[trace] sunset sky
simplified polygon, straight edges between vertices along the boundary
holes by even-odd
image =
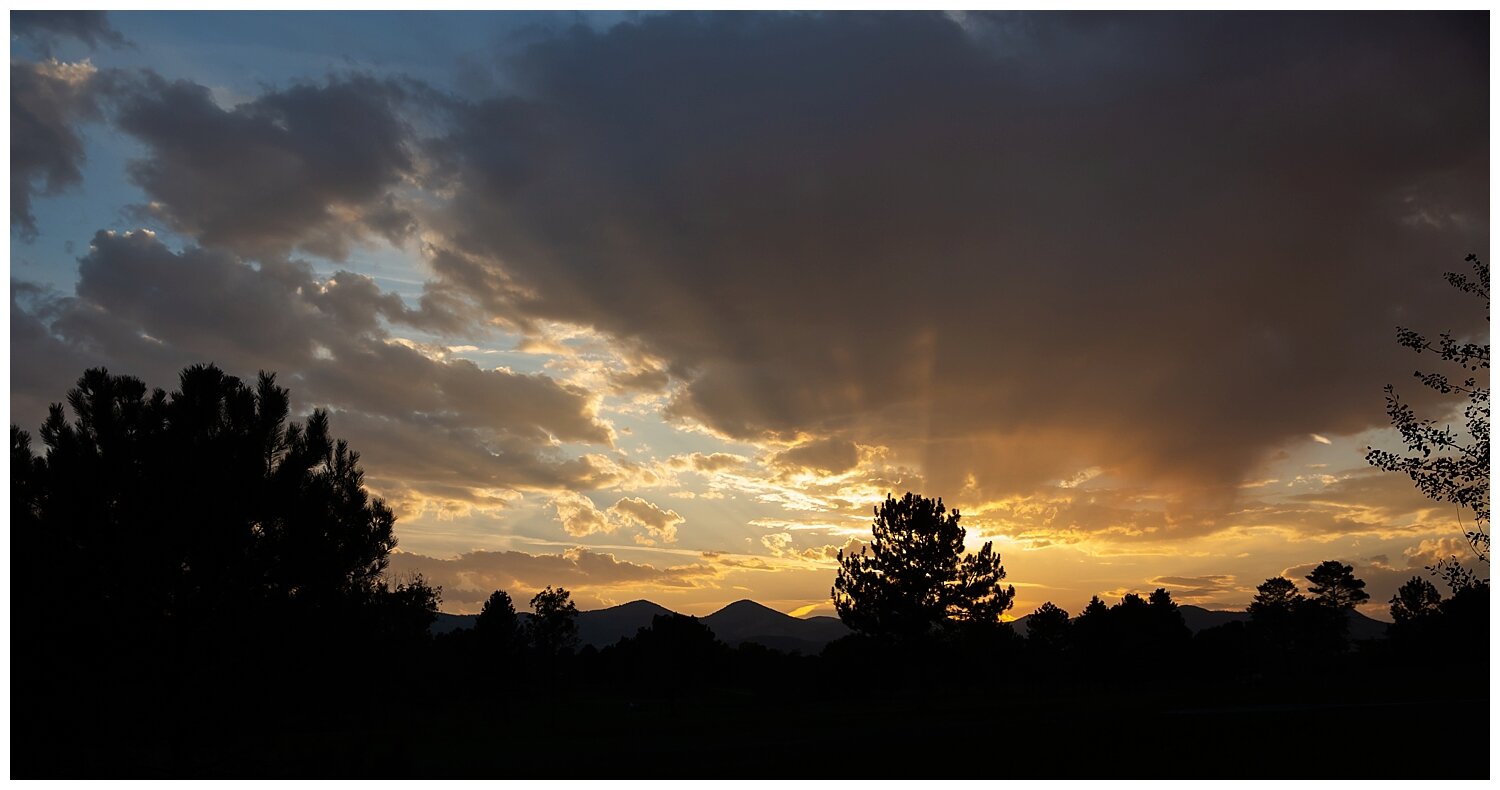
[[[524,602],[546,584],[566,586],[584,610],[643,598],[699,616],[746,597],[795,615],[830,614],[836,552],[869,537],[872,509],[887,493],[938,496],[962,513],[972,547],[992,539],[1017,590],[1016,617],[1049,600],[1076,614],[1088,599],[1166,587],[1180,603],[1241,609],[1268,576],[1301,577],[1327,558],[1352,563],[1373,597],[1363,611],[1383,619],[1394,588],[1436,559],[1464,551],[1457,513],[1364,462],[1367,445],[1396,450],[1381,387],[1392,383],[1426,415],[1443,419],[1457,403],[1424,394],[1411,371],[1442,366],[1396,345],[1396,326],[1487,338],[1486,307],[1442,280],[1489,244],[1488,14],[1236,14],[32,13],[11,13],[11,421],[32,432],[87,367],[102,366],[170,390],[184,365],[210,361],[243,379],[274,370],[301,414],[320,406],[363,459],[367,482],[399,515],[392,570],[441,584],[443,611],[472,612],[497,588]]]

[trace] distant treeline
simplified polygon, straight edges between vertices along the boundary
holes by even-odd
[[[1101,687],[1154,687],[1188,677],[1226,686],[1271,689],[1319,680],[1351,670],[1384,667],[1407,674],[1440,670],[1456,659],[1471,668],[1485,667],[1488,636],[1488,584],[1465,586],[1444,600],[1427,580],[1415,576],[1392,600],[1388,638],[1353,640],[1348,631],[1349,610],[1335,601],[1364,585],[1347,567],[1331,560],[1318,569],[1344,587],[1314,586],[1322,593],[1304,597],[1293,582],[1277,576],[1261,585],[1246,618],[1192,632],[1167,590],[1159,589],[1144,598],[1132,592],[1110,606],[1095,596],[1077,618],[1048,602],[1029,614],[1018,629],[1007,623],[946,622],[919,636],[854,633],[828,644],[818,655],[785,654],[752,642],[731,648],[694,616],[659,614],[635,635],[601,648],[576,644],[576,609],[547,602],[568,599],[566,590],[549,588],[532,602],[539,614],[519,620],[507,593],[496,591],[470,629],[458,629],[434,638],[431,646],[459,684],[466,666],[476,677],[499,667],[581,681],[618,680],[617,689],[642,694],[680,694],[716,684],[755,689],[763,678],[778,676],[772,666],[793,665],[810,674],[840,666],[852,668],[891,657],[977,667],[1003,667],[1010,679],[1025,678],[1027,690],[1068,692]],[[921,677],[896,675],[883,680],[887,685],[921,687]]]

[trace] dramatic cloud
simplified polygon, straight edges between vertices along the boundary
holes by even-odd
[[[1392,338],[1397,322],[1476,331],[1481,312],[1456,313],[1438,273],[1487,243],[1486,33],[1483,16],[1165,15],[966,16],[962,25],[942,15],[672,15],[545,40],[509,65],[515,94],[469,105],[431,151],[455,189],[441,232],[448,266],[439,273],[495,308],[588,326],[644,343],[686,381],[673,410],[742,439],[807,435],[883,445],[922,469],[939,491],[955,491],[973,476],[975,496],[1007,496],[1096,467],[1144,487],[1233,486],[1272,449],[1311,434],[1342,436],[1382,422],[1378,391],[1410,366]]]
[[[825,439],[802,444],[776,454],[768,462],[786,472],[807,472],[825,475],[838,475],[851,470],[859,464],[859,450],[852,441],[839,439]]]
[[[552,498],[551,503],[556,511],[558,519],[568,534],[579,537],[612,531],[618,527],[586,497],[571,491],[564,491]]]
[[[81,183],[85,152],[83,141],[76,127],[78,123],[99,116],[92,84],[97,72],[88,62],[73,64],[55,62],[29,63],[12,61],[11,70],[11,222],[23,239],[35,238],[37,228],[32,206],[34,196],[54,194]]]
[[[607,463],[596,454],[570,458],[524,440],[500,438],[480,429],[454,427],[419,414],[384,416],[339,409],[332,416],[333,430],[363,454],[368,483],[395,505],[402,519],[415,517],[432,507],[438,514],[470,515],[472,511],[501,508],[511,501],[513,492],[529,490],[550,492],[573,488],[584,490],[617,484],[621,479],[617,465]]]
[[[665,510],[652,503],[638,497],[628,497],[618,500],[611,508],[611,512],[627,523],[641,527],[655,540],[670,543],[676,541],[676,526],[686,520],[674,510]]]
[[[761,543],[774,557],[801,560],[823,566],[831,567],[835,565],[841,551],[846,555],[859,554],[869,543],[857,537],[849,537],[841,544],[830,544],[814,545],[797,548],[798,538],[789,532],[778,532],[764,535],[759,539]]]
[[[92,48],[107,45],[114,47],[124,46],[128,43],[122,35],[110,25],[104,11],[71,11],[11,10],[10,17],[12,36],[27,41],[44,57],[49,57],[62,38],[74,38]]]
[[[646,536],[637,535],[636,541],[651,546],[658,541],[669,543],[676,542],[676,526],[686,520],[673,510],[665,510],[639,497],[623,497],[603,512],[588,498],[572,491],[564,491],[553,497],[550,502],[566,532],[576,537],[613,532],[622,528],[636,528],[645,532]]]
[[[476,500],[495,500],[495,489],[550,489],[595,485],[616,478],[619,464],[591,456],[567,458],[553,449],[558,441],[610,446],[614,434],[598,417],[592,396],[542,375],[491,369],[392,337],[379,321],[424,323],[429,318],[346,271],[326,280],[317,278],[306,264],[277,258],[252,265],[228,253],[197,248],[175,253],[149,232],[99,233],[81,260],[75,297],[49,297],[29,285],[12,288],[13,420],[28,426],[41,420],[40,402],[59,401],[85,366],[107,364],[114,372],[138,375],[152,385],[170,388],[184,365],[211,360],[233,374],[248,376],[259,370],[277,371],[301,407],[332,407],[335,429],[365,453],[371,481],[381,487],[468,489]]]
[[[288,88],[228,109],[217,104],[208,88],[186,81],[170,82],[149,73],[120,95],[117,123],[147,146],[151,155],[131,164],[130,175],[152,200],[145,211],[208,246],[227,248],[252,257],[284,255],[296,248],[335,259],[345,258],[352,243],[372,235],[399,243],[415,230],[415,219],[395,198],[398,185],[413,174],[414,164],[396,108],[406,97],[405,90],[394,84],[358,77]]]

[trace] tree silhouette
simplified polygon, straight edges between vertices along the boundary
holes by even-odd
[[[1167,661],[1168,654],[1183,647],[1192,637],[1176,605],[1165,590],[1160,588],[1147,599],[1135,593],[1126,593],[1119,603],[1110,607],[1100,618],[1106,638],[1103,647],[1112,664],[1128,666],[1138,674],[1160,674],[1171,663]]]
[[[511,597],[507,592],[498,590],[492,593],[483,605],[481,611],[475,620],[474,630],[485,645],[493,652],[504,654],[513,653],[520,645],[523,635],[522,628]]]
[[[46,765],[84,753],[99,766],[138,762],[131,739],[149,738],[188,753],[205,739],[236,741],[246,734],[372,714],[380,695],[373,691],[404,680],[436,614],[438,592],[417,576],[392,586],[382,575],[395,542],[393,513],[364,489],[358,455],[331,435],[328,414],[315,410],[302,425],[290,421],[290,395],[265,372],[250,386],[208,364],[185,368],[176,391],[150,390],[138,379],[89,369],[41,426],[39,453],[26,432],[12,426],[13,665],[16,679],[13,712],[30,724],[17,738],[17,750]],[[78,741],[54,737],[62,731],[79,732]]]
[[[1149,603],[1138,594],[1131,592],[1124,595],[1119,603],[1110,608],[1115,610],[1133,614],[1138,613],[1144,613]]]
[[[1352,566],[1330,560],[1322,563],[1305,577],[1310,583],[1309,588],[1310,598],[1297,609],[1296,621],[1299,646],[1310,650],[1339,652],[1346,649],[1349,623],[1348,613],[1358,604],[1368,600],[1371,596],[1364,590],[1365,582],[1355,577]]]
[[[840,618],[853,630],[867,634],[910,637],[928,634],[940,625],[952,622],[999,624],[1001,615],[1013,604],[1014,586],[1001,587],[1006,572],[988,541],[977,554],[964,556],[965,530],[959,525],[960,513],[947,511],[941,499],[933,500],[908,492],[900,501],[889,496],[875,511],[872,541],[857,554],[838,553],[840,567],[831,593]]]
[[[1429,619],[1441,613],[1441,597],[1437,589],[1427,580],[1418,576],[1414,576],[1402,585],[1390,600],[1390,614],[1397,625],[1401,626]]]
[[[576,621],[578,610],[570,598],[570,592],[559,586],[555,591],[550,585],[535,596],[530,601],[534,613],[527,623],[527,635],[532,645],[544,656],[553,656],[572,651],[578,644],[578,633]]]
[[[727,646],[718,640],[711,629],[695,617],[673,613],[662,615],[654,615],[650,626],[641,628],[634,637],[622,640],[610,650],[627,665],[630,676],[627,682],[635,684],[645,682],[654,691],[675,697],[679,690],[701,684],[722,670],[729,651]]]
[[[1253,619],[1260,619],[1280,617],[1289,617],[1297,606],[1305,599],[1298,590],[1295,583],[1291,580],[1279,576],[1268,579],[1257,587],[1257,592],[1247,610]]]
[[[1436,667],[1470,665],[1482,670],[1487,667],[1489,626],[1488,609],[1488,583],[1458,588],[1448,600],[1442,599],[1436,587],[1426,578],[1414,576],[1401,586],[1390,600],[1390,612],[1394,621],[1389,633],[1402,657],[1412,663],[1429,663]],[[1476,673],[1466,672],[1465,682],[1472,682]]]
[[[1417,418],[1412,408],[1397,397],[1393,386],[1385,386],[1388,415],[1406,447],[1407,455],[1369,448],[1365,459],[1380,469],[1408,474],[1422,493],[1432,499],[1454,504],[1469,547],[1481,562],[1488,562],[1490,542],[1489,529],[1489,392],[1487,381],[1481,382],[1475,373],[1490,366],[1490,344],[1460,341],[1447,331],[1441,334],[1436,344],[1410,328],[1398,327],[1398,343],[1419,353],[1429,351],[1464,370],[1462,382],[1451,381],[1445,374],[1414,372],[1423,385],[1442,394],[1459,394],[1468,400],[1463,412],[1467,438],[1463,438],[1448,425],[1440,427],[1435,420]],[[1475,254],[1465,258],[1472,265],[1473,278],[1454,272],[1445,273],[1445,279],[1458,290],[1482,298],[1488,305],[1489,269]],[[1480,583],[1478,577],[1460,565],[1456,556],[1441,561],[1428,569],[1449,581],[1455,589]],[[1472,529],[1463,525],[1462,511],[1466,507],[1473,515]]]
[[[1371,598],[1364,590],[1365,582],[1355,577],[1352,566],[1330,560],[1322,563],[1305,577],[1311,583],[1309,588],[1314,600],[1332,609],[1346,611]]]
[[[1147,606],[1151,634],[1158,643],[1170,646],[1187,641],[1192,635],[1178,606],[1171,598],[1170,593],[1163,588],[1158,588],[1149,595]]]
[[[1069,624],[1069,613],[1049,601],[1037,608],[1026,620],[1029,641],[1031,645],[1041,649],[1053,651],[1061,650],[1067,643]]]
[[[217,624],[240,629],[257,616],[344,612],[379,609],[400,620],[403,608],[414,608],[414,623],[435,616],[436,593],[418,579],[392,589],[380,578],[395,543],[391,510],[365,492],[358,454],[331,437],[327,412],[315,410],[304,425],[288,422],[290,394],[262,372],[253,388],[207,364],[184,369],[177,392],[151,391],[139,379],[89,369],[67,396],[68,410],[55,403],[39,432],[46,452],[33,456],[28,434],[12,427],[12,471],[17,579],[44,579],[65,598],[50,603],[99,617],[91,625],[115,632],[197,631]]]
[[[1102,660],[1112,641],[1110,608],[1096,595],[1091,598],[1072,625],[1071,630],[1074,643],[1079,647],[1088,661],[1095,664]]]
[[[1279,576],[1267,579],[1256,588],[1257,592],[1247,609],[1250,618],[1248,631],[1259,651],[1263,669],[1281,669],[1290,659],[1291,654],[1301,646],[1315,641],[1316,613],[1311,612],[1307,601],[1292,580]]]
[[[393,586],[384,580],[377,582],[365,607],[372,613],[377,632],[385,638],[406,642],[425,641],[428,637],[441,600],[441,587],[431,587],[419,573]]]
[[[1486,679],[1489,651],[1489,584],[1485,582],[1457,588],[1440,605],[1442,625],[1447,637],[1449,654],[1462,659],[1467,665],[1477,665],[1478,670],[1470,675]]]
[[[992,550],[992,543],[987,541],[977,553],[965,555],[958,564],[957,582],[952,589],[949,616],[962,623],[984,625],[996,625],[1001,623],[1003,613],[1012,608],[1015,590],[1013,586],[1000,587],[1000,582],[1007,577],[999,554]],[[956,522],[959,515],[955,512],[953,516]]]

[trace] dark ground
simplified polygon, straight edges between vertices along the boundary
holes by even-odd
[[[262,711],[251,719],[205,715],[164,720],[148,709],[63,728],[43,748],[27,750],[25,723],[13,718],[13,778],[33,776],[444,778],[1138,778],[1309,779],[1487,778],[1489,733],[1487,693],[1441,697],[1422,685],[1373,693],[1348,682],[1274,688],[1195,688],[1181,683],[1150,687],[1053,691],[987,688],[984,678],[955,677],[942,688],[865,694],[856,683],[787,685],[773,689],[698,688],[663,694],[576,684],[553,686],[541,678],[519,693],[424,685],[417,677],[386,693],[391,700],[361,713],[304,715],[289,707],[284,717]]]

